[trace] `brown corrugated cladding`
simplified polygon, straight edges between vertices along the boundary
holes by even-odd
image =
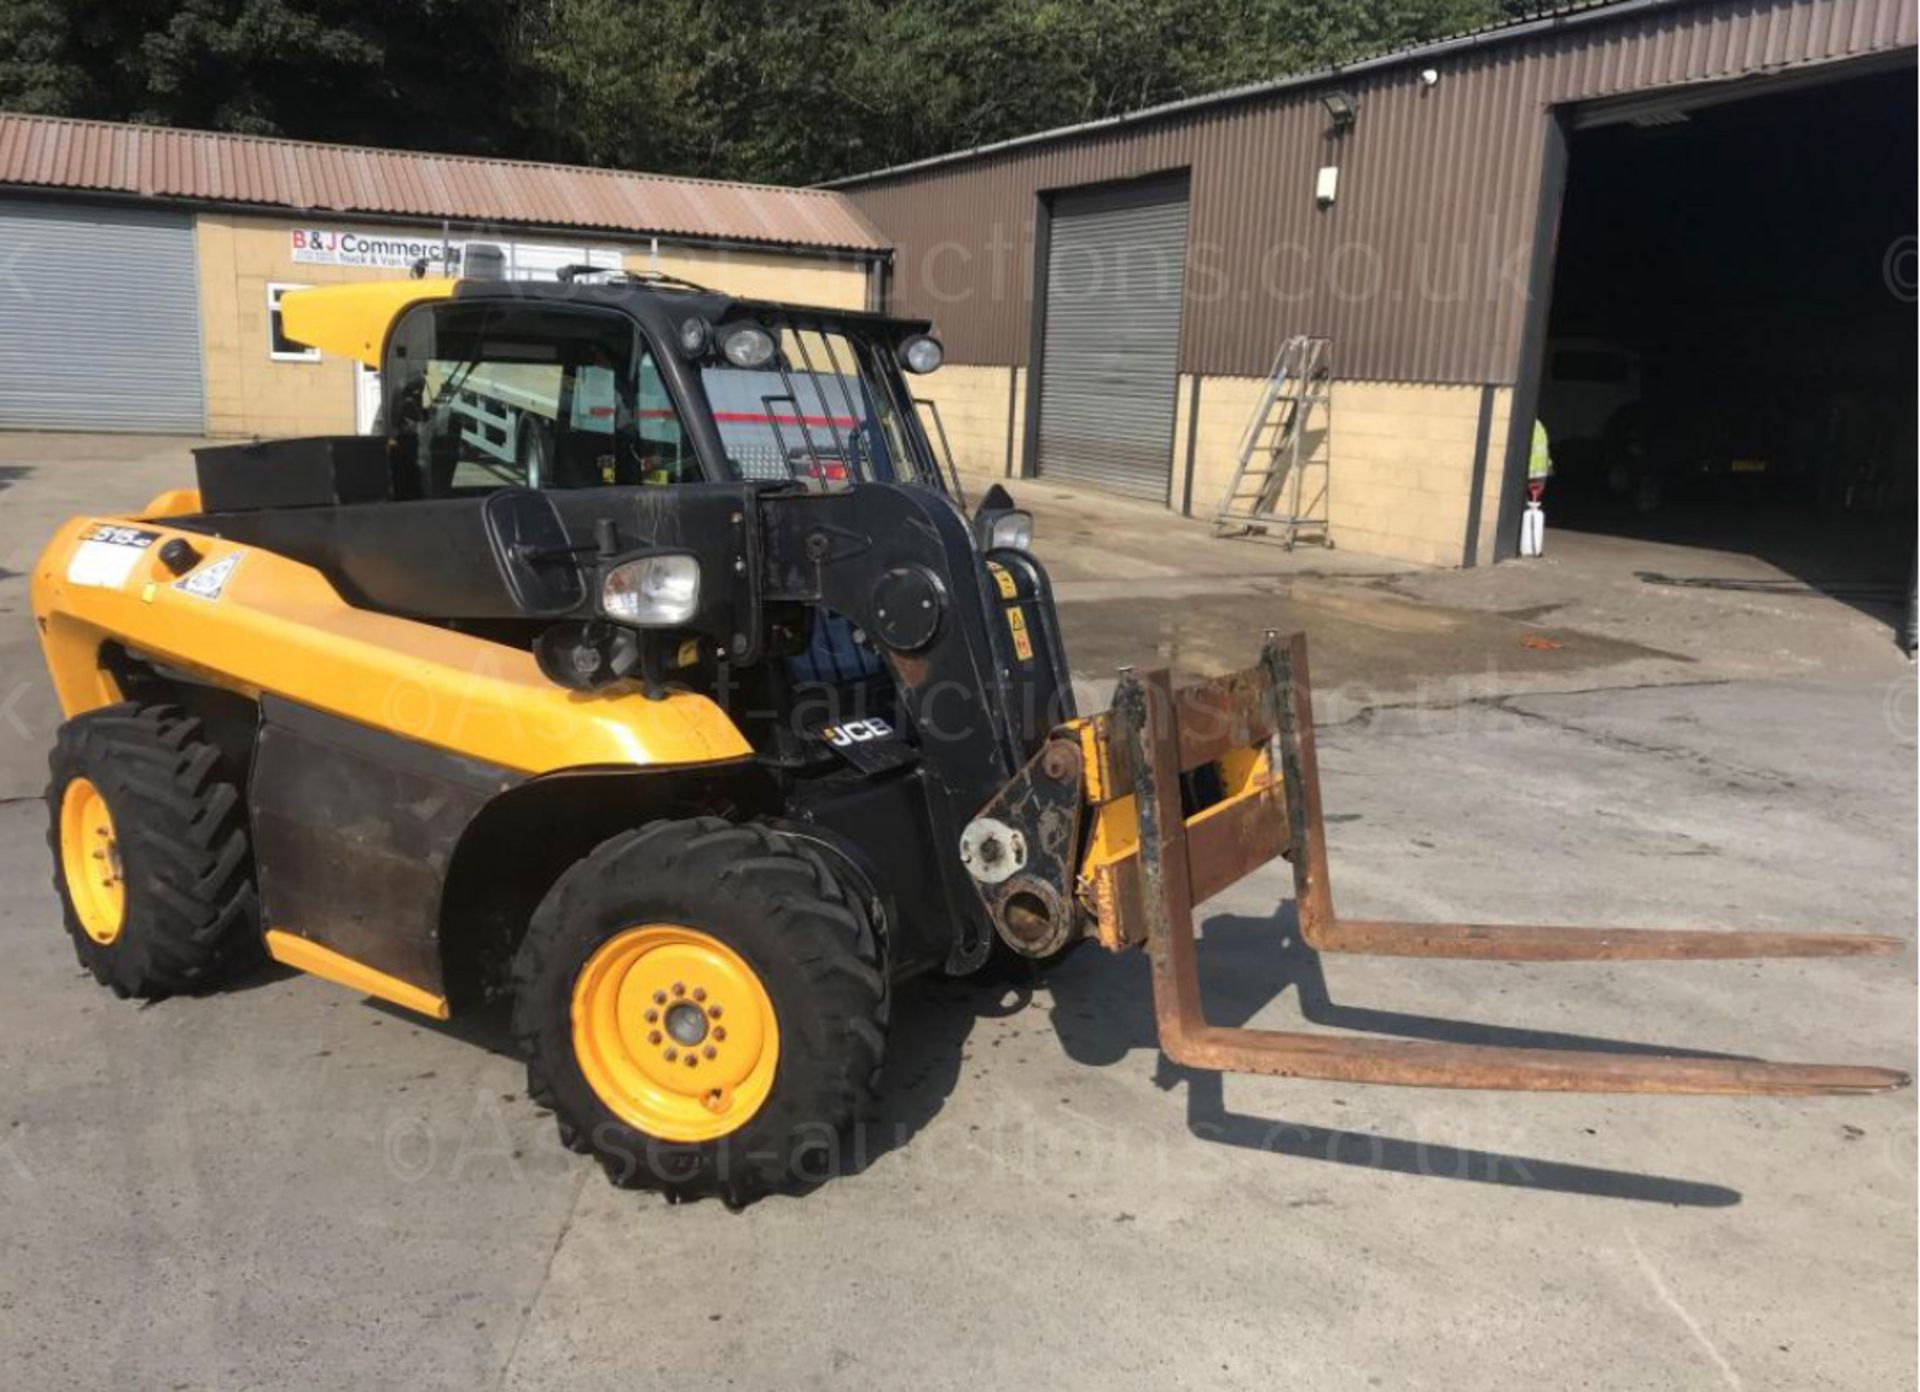
[[[1848,59],[1915,46],[1913,0],[1736,0],[1713,4],[1633,5],[1436,49],[1269,95],[1194,107],[1159,118],[991,151],[944,165],[841,185],[895,245],[892,308],[936,321],[954,362],[1025,363],[1029,344],[1033,219],[1039,193],[1187,168],[1193,189],[1182,370],[1211,374],[1264,374],[1280,338],[1299,332],[1333,337],[1341,377],[1430,382],[1512,382],[1515,378],[1549,107]],[[1319,95],[1334,86],[1354,94],[1360,114],[1352,132],[1331,138]],[[1338,198],[1330,209],[1315,207],[1314,171],[1325,162],[1340,166]],[[1430,90],[1418,78],[1425,66],[1441,74]]]
[[[246,136],[0,113],[0,184],[320,212],[390,215],[513,224],[860,251],[883,251],[886,244],[857,209],[835,192],[676,178],[620,171],[329,145]]]

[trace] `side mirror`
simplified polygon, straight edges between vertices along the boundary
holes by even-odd
[[[550,618],[576,613],[588,598],[579,556],[595,548],[573,545],[552,498],[531,489],[503,489],[488,496],[483,507],[484,526],[492,554],[515,606],[527,617]]]

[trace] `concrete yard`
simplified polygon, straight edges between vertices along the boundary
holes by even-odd
[[[1897,1388],[1915,1385],[1915,1095],[1773,1100],[1448,1094],[1194,1074],[1157,1056],[1145,961],[1088,950],[1016,989],[917,982],[897,1003],[881,1120],[861,1136],[847,1177],[739,1212],[621,1192],[557,1144],[495,1017],[436,1026],[320,981],[276,970],[213,998],[119,1003],[76,968],[50,885],[40,788],[55,715],[31,633],[26,571],[52,524],[74,510],[126,508],[191,479],[185,441],[0,435],[0,1232],[0,1358],[19,1387],[602,1387]],[[1263,628],[1306,627],[1314,644],[1335,889],[1343,910],[1379,916],[1913,932],[1916,902],[1915,676],[1881,611],[1789,585],[1749,558],[1556,533],[1546,560],[1463,572],[1420,571],[1347,553],[1218,541],[1159,512],[1037,485],[1015,489],[1035,509],[1084,695],[1098,701],[1122,661],[1207,673],[1251,660]],[[1278,862],[1208,905],[1201,949],[1214,1019],[1493,1044],[1665,1043],[1772,1058],[1910,1066],[1915,1056],[1915,958],[1751,964],[1513,966],[1328,959],[1288,946],[1290,877]]]

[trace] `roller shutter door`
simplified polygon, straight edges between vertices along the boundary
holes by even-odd
[[[1054,203],[1049,239],[1036,464],[1041,477],[1091,484],[1164,502],[1170,491],[1188,208],[1184,181],[1060,195]]]
[[[111,430],[198,433],[205,427],[197,276],[191,214],[60,201],[0,199],[0,428]]]

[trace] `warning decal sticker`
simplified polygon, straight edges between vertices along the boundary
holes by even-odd
[[[220,599],[229,580],[238,567],[244,553],[237,551],[200,567],[175,583],[174,589],[211,601]]]

